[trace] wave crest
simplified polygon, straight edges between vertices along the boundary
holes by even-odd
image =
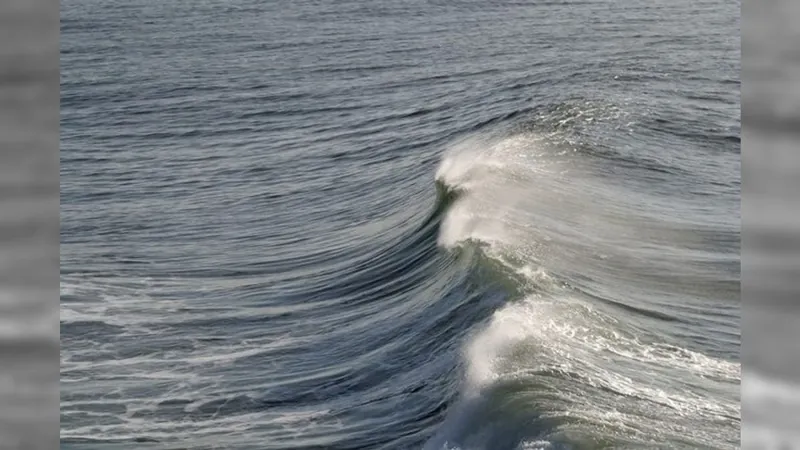
[[[649,244],[640,235],[641,211],[618,200],[623,197],[601,177],[593,176],[586,156],[555,145],[548,139],[528,131],[505,136],[477,135],[457,143],[445,153],[436,173],[436,184],[454,195],[442,215],[437,244],[448,249],[476,243],[481,253],[502,266],[507,275],[522,282],[517,294],[472,335],[463,349],[465,377],[461,401],[426,448],[548,448],[549,443],[576,443],[585,426],[595,430],[592,439],[603,439],[610,445],[652,445],[654,440],[684,439],[705,446],[727,439],[724,428],[696,427],[697,422],[736,424],[739,415],[736,399],[718,399],[710,396],[703,386],[726,393],[739,383],[739,364],[690,350],[674,339],[641,328],[637,321],[623,318],[566,282],[612,275],[607,259],[628,257],[623,243],[644,248]],[[666,417],[673,428],[652,435],[652,430],[659,430]],[[597,436],[597,429],[609,429],[609,436]],[[615,293],[623,295],[625,286]]]

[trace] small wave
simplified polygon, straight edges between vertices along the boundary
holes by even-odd
[[[524,438],[542,443],[575,443],[559,434],[566,429],[578,429],[586,424],[593,424],[598,437],[608,431],[608,439],[621,439],[621,434],[642,444],[647,432],[664,440],[690,435],[696,444],[707,444],[722,440],[725,432],[711,427],[699,427],[698,422],[713,424],[738,422],[738,405],[734,398],[721,402],[703,390],[709,386],[719,389],[734,389],[738,386],[739,370],[736,364],[656,342],[645,342],[620,329],[609,326],[616,320],[602,315],[577,299],[566,297],[543,298],[531,297],[509,304],[497,311],[486,326],[477,332],[465,348],[466,373],[462,402],[443,427],[430,448],[439,448],[445,442],[464,448],[498,448],[483,440],[479,435],[496,433],[493,423],[503,417],[512,420],[521,414],[530,418],[530,429],[514,430]],[[668,417],[673,424],[671,430],[661,430],[661,421]],[[638,427],[652,428],[648,431],[631,431]],[[560,418],[556,427],[548,418]],[[498,411],[493,405],[509,405]]]

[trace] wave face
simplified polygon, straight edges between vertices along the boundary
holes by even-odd
[[[408,449],[737,448],[740,434],[739,229],[740,182],[737,5],[720,1],[700,6],[683,0],[636,5],[625,2],[287,2],[103,2],[77,0],[62,10],[61,293],[61,448]]]

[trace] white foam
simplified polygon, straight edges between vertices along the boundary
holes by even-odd
[[[569,297],[558,297],[548,300],[531,297],[507,305],[495,313],[486,327],[474,336],[466,347],[467,377],[465,397],[476,397],[495,383],[505,380],[524,379],[542,371],[580,374],[579,383],[583,385],[574,392],[560,391],[559,395],[568,401],[568,408],[558,414],[574,415],[598,422],[609,422],[601,406],[604,400],[586,397],[580,393],[590,389],[612,392],[630,399],[626,407],[614,400],[616,428],[626,428],[654,417],[663,420],[671,417],[677,434],[689,432],[686,423],[692,424],[701,421],[728,420],[739,415],[739,404],[735,396],[720,398],[702,388],[710,382],[706,377],[713,375],[722,379],[714,382],[720,389],[732,392],[738,390],[739,369],[737,364],[703,355],[684,349],[670,349],[669,353],[663,353],[663,344],[644,343],[608,328],[589,306]],[[660,373],[681,373],[682,386],[661,379]],[[713,439],[712,434],[722,431],[691,429],[699,440]]]
[[[531,342],[538,337],[540,341],[545,341],[552,336],[552,332],[560,329],[562,335],[570,335],[572,325],[565,321],[568,317],[558,311],[564,309],[555,302],[538,299],[532,299],[507,305],[494,313],[488,325],[475,336],[466,347],[466,355],[468,364],[467,383],[470,390],[479,390],[497,379],[509,374],[508,367],[504,367],[514,346],[525,341]],[[557,320],[560,315],[562,320]]]
[[[553,446],[551,442],[544,440],[537,440],[533,441],[525,441],[520,444],[517,448],[519,450],[547,450],[553,448]]]
[[[450,248],[471,239],[494,245],[513,241],[517,226],[513,221],[518,204],[535,193],[531,179],[543,175],[546,166],[540,146],[540,139],[533,135],[521,135],[495,140],[484,137],[472,137],[453,146],[444,156],[436,174],[437,181],[461,192],[460,197],[447,213],[440,228],[439,245]]]

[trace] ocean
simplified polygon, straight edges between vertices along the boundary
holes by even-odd
[[[671,0],[501,1],[447,0],[253,1],[67,0],[61,3],[61,448],[232,449],[463,449],[738,448],[740,436],[740,2]]]

